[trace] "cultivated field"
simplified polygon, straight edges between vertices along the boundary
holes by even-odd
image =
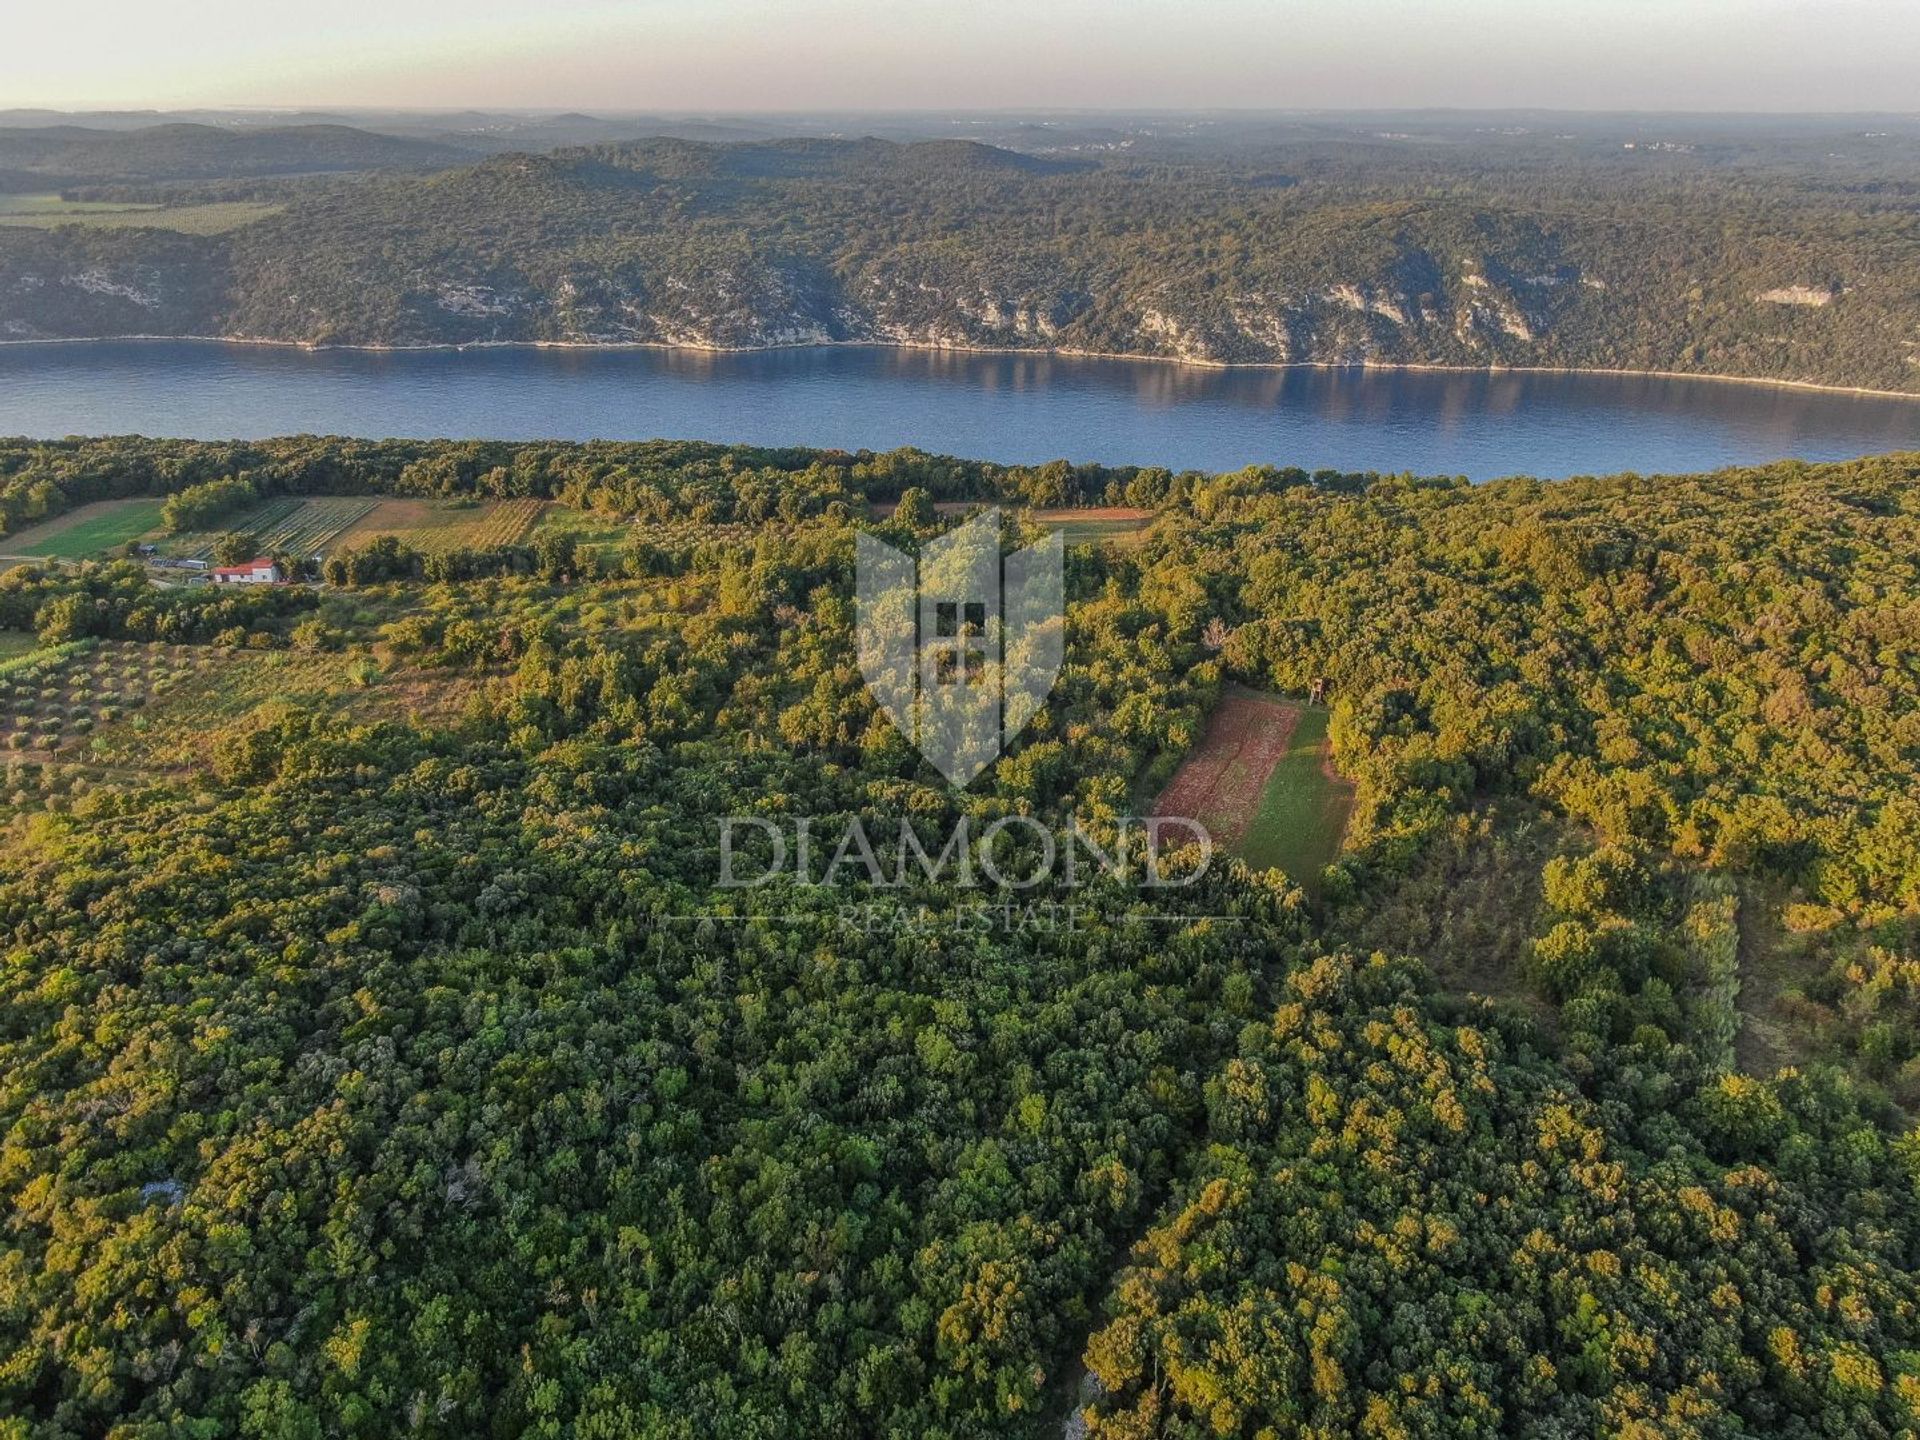
[[[1201,740],[1154,804],[1154,814],[1198,819],[1219,842],[1256,868],[1278,868],[1309,890],[1340,850],[1351,804],[1351,787],[1334,772],[1326,748],[1327,711],[1247,691],[1233,691],[1225,695],[1211,716]]]
[[[248,532],[262,553],[288,552],[299,555],[323,553],[335,539],[373,509],[376,502],[370,499],[355,497],[322,497],[299,501],[292,510],[275,516],[268,522],[250,524]]]
[[[567,535],[577,546],[594,547],[618,546],[635,533],[635,526],[630,522],[581,511],[565,505],[551,504],[543,510],[530,535],[534,540],[551,535]]]
[[[0,663],[0,746],[20,758],[89,758],[103,729],[133,719],[148,706],[217,664],[217,652],[208,647],[80,641],[28,652]]]
[[[1154,512],[1128,507],[1042,509],[1029,512],[1026,518],[1035,523],[1062,532],[1064,544],[1070,546],[1096,544],[1112,541],[1123,543],[1136,542],[1138,537],[1152,521]]]
[[[350,714],[363,721],[408,719],[430,724],[455,720],[479,680],[438,671],[384,670],[365,656],[88,640],[38,649],[27,635],[0,632],[0,758],[8,768],[0,804],[29,809],[53,796],[77,793],[100,779],[177,774],[206,765],[222,735],[258,723],[256,716],[282,704]]]
[[[337,540],[334,550],[359,547],[382,535],[392,535],[408,547],[427,554],[516,543],[525,538],[539,520],[546,502],[535,498],[475,503],[440,499],[383,499]]]
[[[301,499],[275,515],[250,518],[246,527],[256,549],[270,554],[287,551],[293,555],[320,555],[332,546],[332,541],[370,511],[376,502],[353,495],[324,495],[318,499]]]
[[[158,499],[133,499],[93,502],[0,540],[0,554],[71,559],[97,557],[159,528],[162,502]]]
[[[330,553],[336,538],[375,508],[377,501],[364,497],[282,497],[261,502],[217,529],[182,533],[161,545],[164,553],[177,558],[210,559],[220,535],[231,532],[247,534],[252,552],[263,554],[285,552],[300,556]]]

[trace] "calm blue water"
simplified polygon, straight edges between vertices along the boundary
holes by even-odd
[[[1254,462],[1473,476],[1689,471],[1794,456],[1823,460],[1920,446],[1920,403],[1709,382],[1624,377],[1206,369],[1163,363],[836,347],[721,356],[679,351],[474,350],[400,353],[322,352],[201,342],[94,342],[0,348],[0,433],[43,437],[105,433],[249,439],[291,433],[474,438],[679,438],[875,449],[903,446],[1014,463],[1058,459],[1225,469]]]

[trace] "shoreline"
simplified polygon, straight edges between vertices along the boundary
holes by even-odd
[[[970,346],[882,340],[824,340],[750,346],[697,345],[658,341],[500,340],[411,344],[339,344],[234,336],[131,334],[127,335],[0,340],[3,348],[88,344],[157,343],[264,347],[322,353],[408,354],[497,350],[655,351],[710,356],[752,355],[786,350],[861,348],[917,352],[1098,360],[1156,364],[1206,370],[1334,370],[1481,375],[1573,375],[1636,379],[1658,379],[1760,387],[1867,398],[1920,402],[1920,392],[1725,373],[1570,366],[1493,364],[1480,366],[1411,361],[1217,361],[1148,354],[1077,349]]]

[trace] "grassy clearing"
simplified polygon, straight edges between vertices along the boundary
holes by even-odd
[[[477,676],[454,674],[442,669],[400,667],[382,673],[368,685],[351,688],[341,699],[342,708],[358,722],[402,721],[426,728],[452,727],[460,721],[470,700],[486,683]]]
[[[552,504],[543,509],[531,532],[534,539],[550,535],[566,535],[573,539],[578,546],[619,546],[632,536],[635,528],[631,523],[579,511],[567,506]]]
[[[73,217],[81,215],[153,210],[161,208],[157,203],[141,204],[105,201],[73,201],[65,199],[57,193],[38,193],[24,194],[0,193],[0,221],[11,222],[20,217]]]
[[[0,196],[0,226],[50,229],[73,224],[99,228],[152,228],[202,235],[226,233],[274,215],[285,207],[265,202],[223,202],[165,207],[148,204],[65,201],[56,195]]]
[[[103,728],[90,750],[92,759],[115,766],[163,770],[193,767],[205,762],[222,732],[272,702],[285,702],[307,708],[324,709],[353,684],[348,674],[349,660],[340,654],[299,654],[282,651],[259,652],[193,647],[194,666],[136,714]]]
[[[517,543],[534,529],[547,503],[534,499],[482,502],[438,499],[383,499],[336,540],[336,550],[359,547],[382,535],[392,535],[408,547],[428,554]]]
[[[1281,869],[1309,889],[1341,850],[1353,799],[1352,787],[1333,770],[1327,744],[1328,711],[1318,707],[1301,707],[1285,753],[1270,772],[1257,809],[1241,843],[1241,855],[1251,866]]]
[[[635,541],[668,552],[684,554],[694,552],[703,546],[715,544],[750,547],[761,526],[748,522],[707,522],[692,520],[675,521],[638,524],[629,532]]]
[[[1782,922],[1782,912],[1792,895],[1784,886],[1751,879],[1742,884],[1739,911],[1739,1030],[1734,1044],[1738,1067],[1749,1074],[1770,1075],[1783,1066],[1802,1063],[1822,1052],[1838,1025],[1835,1013],[1800,993],[1801,984],[1824,971],[1828,958],[1822,951],[1822,935],[1790,931]]]
[[[1032,522],[1061,532],[1066,546],[1089,545],[1113,542],[1124,544],[1136,543],[1153,519],[1153,512],[1127,507],[1073,508],[1033,511],[1026,516]]]
[[[1187,816],[1201,821],[1216,839],[1255,868],[1279,868],[1311,892],[1341,847],[1352,802],[1352,788],[1333,771],[1326,743],[1328,711],[1236,689],[1225,695],[1209,719],[1205,734],[1154,805],[1155,814]]]
[[[206,764],[221,736],[258,724],[269,710],[288,704],[307,711],[347,713],[359,722],[404,721],[431,726],[455,722],[478,682],[474,678],[436,671],[386,670],[361,656],[339,653],[305,653],[282,651],[209,651],[215,662],[201,667],[138,716],[103,730],[93,749],[93,758],[104,763],[149,770],[195,769]]]
[[[154,498],[95,502],[1,540],[0,550],[8,554],[70,559],[93,558],[158,529],[163,502]]]
[[[964,516],[984,507],[990,502],[982,501],[933,501],[931,508],[936,515],[947,517]],[[891,517],[898,507],[898,501],[877,501],[870,503],[870,514],[877,519],[886,519]]]

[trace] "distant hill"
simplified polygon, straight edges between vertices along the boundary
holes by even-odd
[[[0,133],[0,171],[40,174],[46,166],[171,175],[388,170],[351,183],[286,188],[272,217],[213,238],[0,229],[0,336],[190,333],[357,345],[554,341],[743,348],[836,341],[1138,354],[1208,362],[1570,367],[1716,373],[1920,392],[1920,173],[1909,151],[1883,137],[1732,141],[1690,148],[1451,131],[1418,138],[1325,126],[1297,140],[1197,144],[1160,136],[1152,152],[1017,151],[973,141],[806,137],[722,144],[669,136],[448,164],[455,147],[324,126],[230,132],[171,125],[104,138],[66,128]]]
[[[0,168],[43,178],[48,184],[218,179],[403,168],[420,169],[472,161],[472,151],[440,142],[383,135],[338,124],[243,129],[188,123],[168,123],[130,130],[101,130],[66,124],[35,128],[0,128]]]

